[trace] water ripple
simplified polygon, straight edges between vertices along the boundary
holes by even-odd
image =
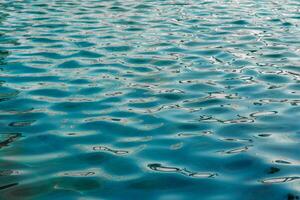
[[[66,1],[52,0],[19,1],[1,0],[0,6],[0,199],[42,199],[204,199],[215,200],[224,199],[265,200],[300,199],[300,166],[299,155],[300,129],[300,70],[300,16],[298,0],[257,1],[251,0],[168,0],[164,1],[154,0],[133,1],[71,0]]]

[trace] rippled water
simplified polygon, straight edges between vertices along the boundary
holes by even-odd
[[[0,0],[0,160],[0,199],[8,200],[21,199],[51,200],[66,199],[148,199],[175,200],[180,199],[230,200],[237,199],[250,200],[283,199],[294,200],[300,198],[300,36],[300,0],[213,0],[209,1],[185,0],[146,0],[140,1],[62,0]]]

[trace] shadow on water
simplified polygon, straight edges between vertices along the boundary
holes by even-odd
[[[18,185],[18,179],[16,176],[20,173],[14,168],[18,167],[13,162],[5,160],[5,156],[9,154],[14,154],[19,151],[12,144],[21,137],[21,133],[17,132],[14,132],[14,130],[8,130],[6,121],[5,117],[5,104],[3,107],[3,103],[8,102],[11,98],[15,98],[18,93],[15,89],[13,89],[6,85],[6,81],[0,79],[0,158],[0,195],[1,199],[7,199],[3,195],[5,191]],[[6,59],[10,53],[5,47],[8,44],[15,44],[15,40],[7,37],[4,27],[3,23],[9,15],[6,11],[8,5],[5,3],[0,3],[0,77],[3,77],[3,73],[6,69],[5,68],[7,64]]]

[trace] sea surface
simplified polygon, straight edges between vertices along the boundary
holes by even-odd
[[[124,200],[296,200],[300,198],[300,0],[0,0],[0,200]]]

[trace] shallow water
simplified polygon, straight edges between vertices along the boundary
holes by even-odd
[[[0,0],[0,195],[0,199],[10,200],[19,199],[51,200],[66,199],[142,199],[179,200],[183,199],[234,200],[298,199],[300,194],[300,39],[300,0],[216,0],[212,1],[182,0],[164,1],[154,0],[132,1],[70,0],[66,1],[54,0],[16,1]]]

